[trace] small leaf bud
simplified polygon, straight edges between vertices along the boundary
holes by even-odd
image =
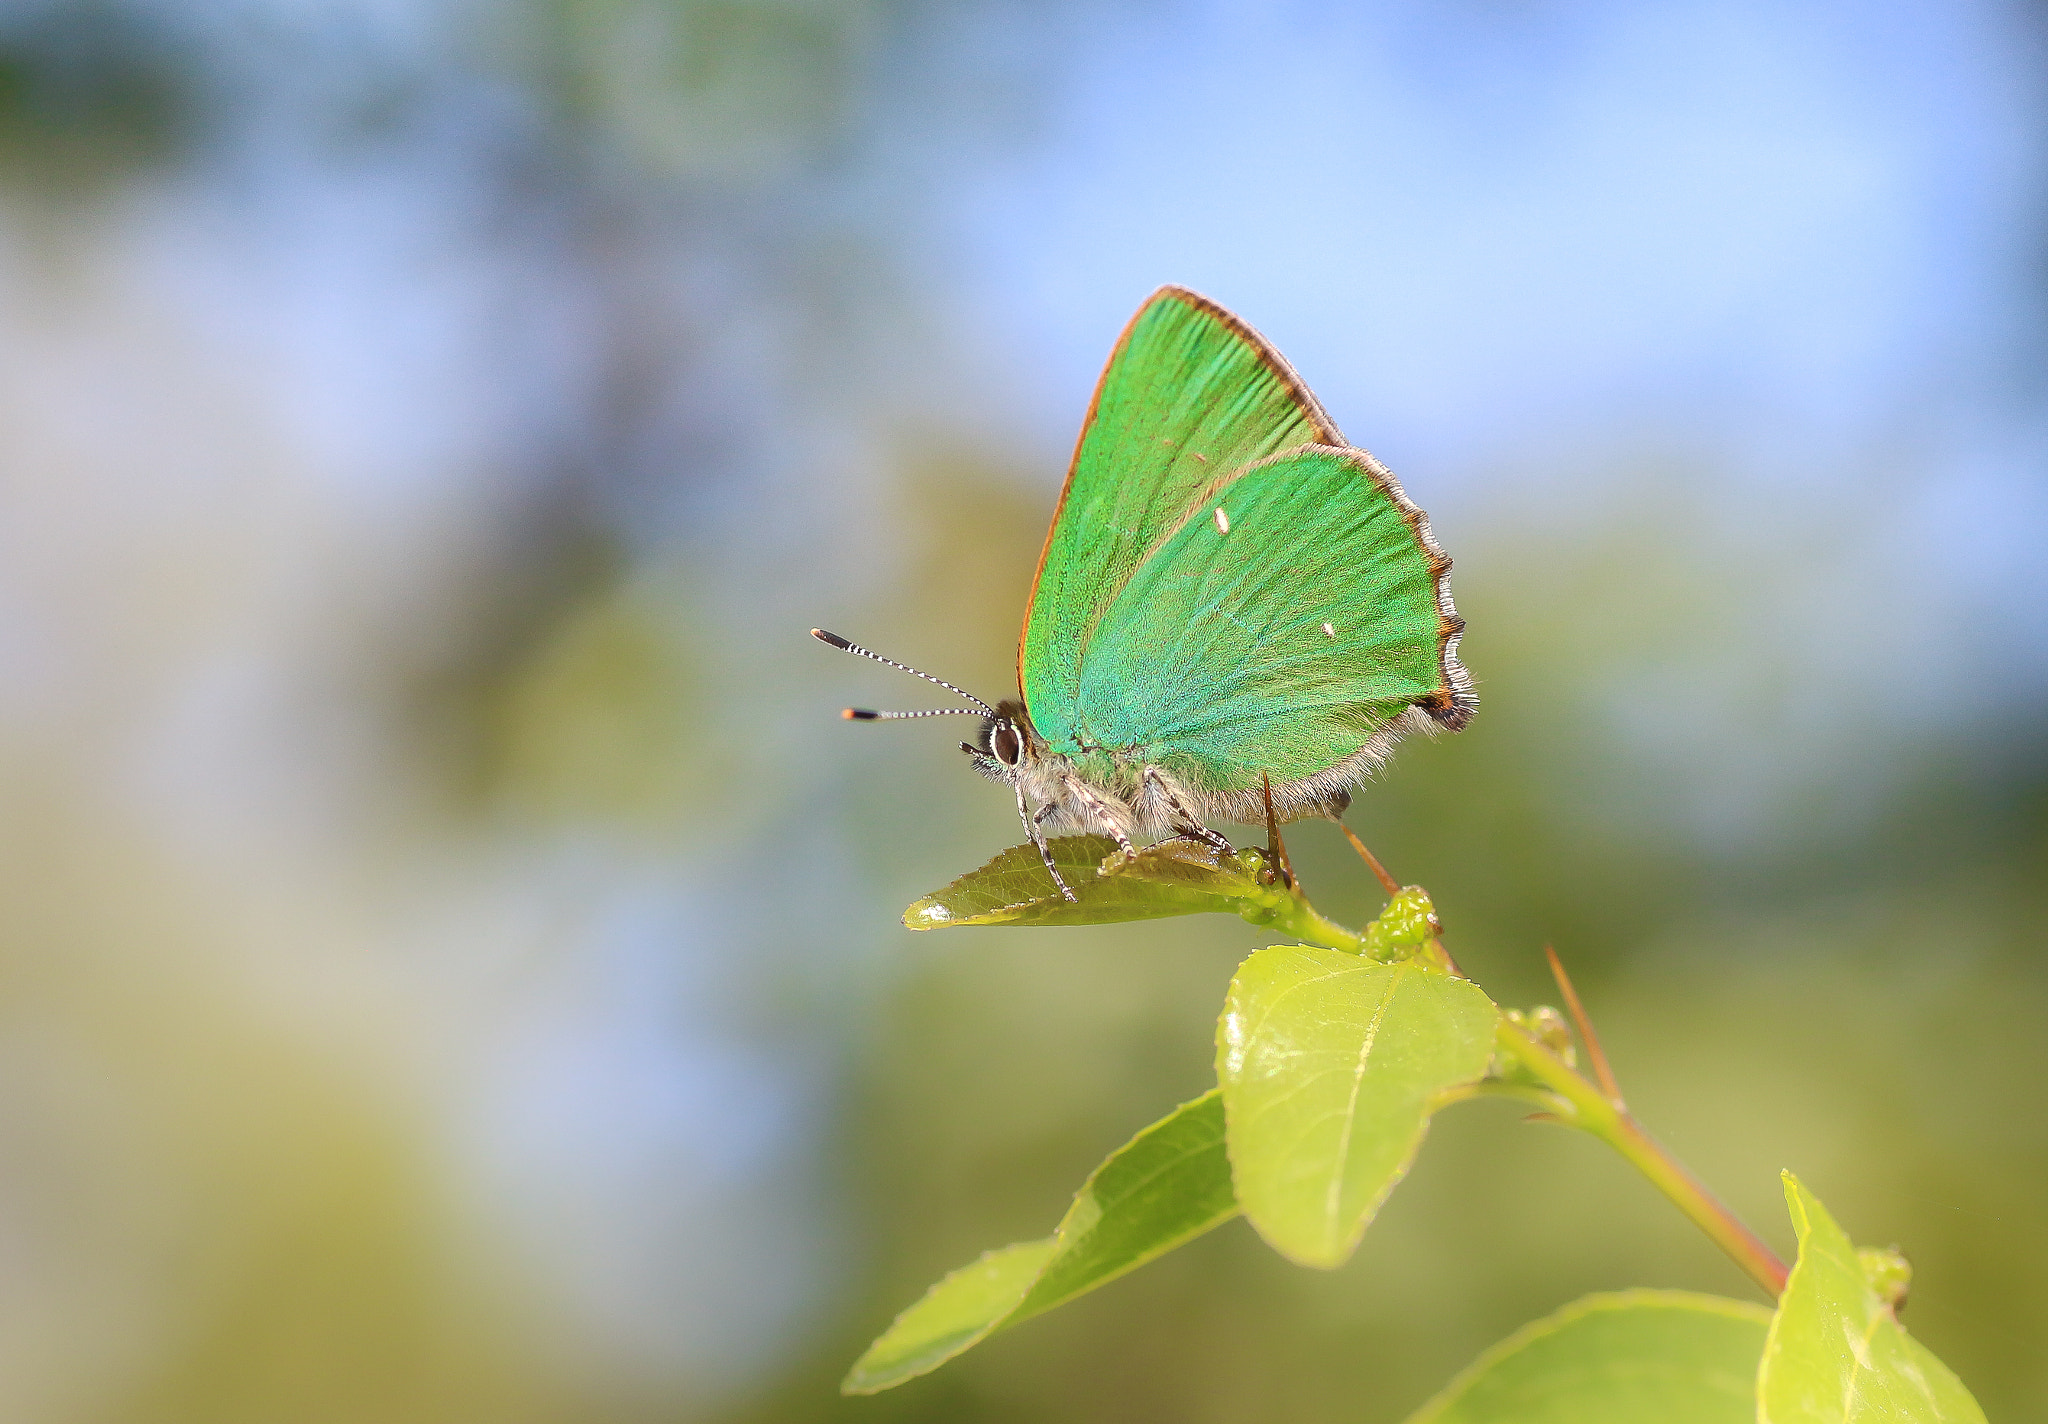
[[[1571,1030],[1563,1015],[1557,1008],[1547,1005],[1540,1005],[1529,1010],[1526,1016],[1526,1026],[1535,1037],[1562,1060],[1568,1066],[1576,1067],[1576,1055]]]
[[[1858,1259],[1866,1281],[1892,1311],[1896,1312],[1905,1304],[1912,1276],[1912,1267],[1896,1247],[1886,1248],[1863,1247],[1858,1249]]]
[[[1367,957],[1383,963],[1397,962],[1410,957],[1441,929],[1427,892],[1418,886],[1409,886],[1396,893],[1389,901],[1381,916],[1365,928],[1362,949]]]

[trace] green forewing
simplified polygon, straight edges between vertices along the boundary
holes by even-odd
[[[1310,445],[1258,463],[1212,495],[1141,565],[1102,617],[1083,654],[1074,718],[1076,741],[1091,747],[1127,748],[1207,791],[1256,789],[1264,772],[1278,782],[1311,776],[1359,750],[1376,731],[1442,686],[1435,564],[1400,506],[1383,491],[1369,456],[1357,451]]]
[[[1279,355],[1229,314],[1193,293],[1167,286],[1154,295],[1131,321],[1102,375],[1040,563],[1020,650],[1020,687],[1039,733],[1058,745],[1067,740],[1080,680],[1082,653],[1098,620],[1165,532],[1202,504],[1206,493],[1257,460],[1304,443],[1342,444],[1342,437]]]
[[[1452,693],[1437,591],[1445,565],[1386,471],[1362,451],[1351,450],[1285,360],[1239,320],[1195,294],[1169,286],[1153,296],[1133,320],[1104,370],[1042,558],[1020,649],[1020,686],[1035,729],[1054,751],[1084,760],[1161,763],[1208,792],[1241,791],[1316,774],[1351,755],[1411,704]]]

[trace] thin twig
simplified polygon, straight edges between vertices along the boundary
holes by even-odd
[[[1580,999],[1553,946],[1546,944],[1544,948],[1552,972],[1583,1043],[1596,1079],[1604,1093],[1617,1109],[1626,1110],[1623,1096],[1594,1029]]]
[[[1290,890],[1299,890],[1299,884],[1286,851],[1280,832],[1271,793],[1270,776],[1262,773],[1262,784],[1266,819],[1269,836],[1268,854],[1277,869],[1282,883]]]
[[[1397,894],[1402,888],[1373,855],[1358,836],[1344,822],[1338,821],[1337,825],[1389,895]]]
[[[1605,1090],[1570,1067],[1524,1023],[1503,1015],[1496,1024],[1496,1046],[1504,1061],[1516,1062],[1543,1086],[1534,1091],[1548,1098],[1548,1115],[1562,1124],[1581,1128],[1613,1147],[1773,1298],[1784,1291],[1788,1272],[1782,1260],[1622,1108],[1610,1074],[1603,1074]],[[1303,899],[1289,894],[1273,919],[1306,942],[1356,953],[1362,936],[1320,916]],[[1529,1099],[1533,1094],[1522,1086],[1503,1083],[1486,1094]],[[1428,952],[1449,967],[1451,962],[1439,936],[1430,939]],[[1559,968],[1560,985],[1584,1025],[1583,1013]],[[1369,865],[1380,869],[1347,829],[1347,833]],[[1588,1031],[1589,1054],[1594,1041]],[[1381,870],[1382,884],[1391,883]]]
[[[1497,1025],[1497,1043],[1504,1053],[1522,1064],[1557,1095],[1557,1117],[1592,1134],[1612,1146],[1685,1214],[1773,1298],[1783,1292],[1788,1270],[1776,1254],[1674,1157],[1592,1083],[1569,1067],[1525,1026],[1503,1017]]]

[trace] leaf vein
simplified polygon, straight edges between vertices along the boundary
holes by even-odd
[[[1333,1226],[1337,1218],[1345,1174],[1344,1169],[1355,1124],[1356,1105],[1380,1028],[1400,981],[1394,978],[1388,984],[1367,1027],[1352,1074],[1351,1085],[1325,1200],[1325,1222]]]

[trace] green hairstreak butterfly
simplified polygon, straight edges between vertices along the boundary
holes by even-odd
[[[1048,829],[1109,835],[1128,852],[1139,834],[1190,834],[1227,848],[1204,821],[1263,822],[1270,801],[1282,817],[1340,814],[1350,792],[1409,730],[1461,729],[1477,707],[1470,677],[1455,656],[1463,627],[1448,589],[1449,560],[1432,540],[1426,518],[1373,455],[1349,445],[1293,368],[1262,336],[1216,302],[1172,285],[1152,295],[1123,330],[1098,383],[1039,562],[1019,642],[1019,698],[991,705],[950,684],[818,629],[820,640],[937,682],[975,705],[921,712],[845,711],[861,721],[963,713],[983,717],[979,741],[961,744],[979,771],[1014,788],[1020,818],[1043,854]]]

